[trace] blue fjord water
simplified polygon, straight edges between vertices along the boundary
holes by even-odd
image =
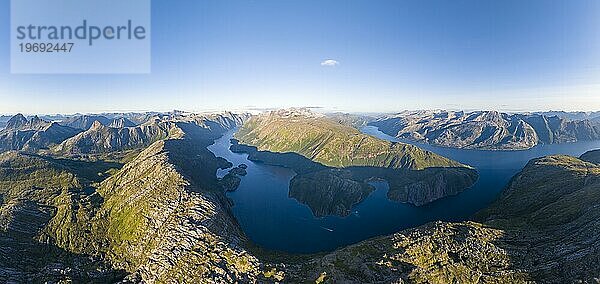
[[[319,218],[315,218],[308,207],[287,196],[289,183],[295,174],[291,169],[252,162],[247,159],[247,154],[232,153],[229,149],[235,131],[229,131],[208,148],[217,156],[225,158],[236,166],[242,163],[248,165],[247,175],[243,177],[238,190],[227,194],[234,201],[233,212],[248,237],[259,246],[269,249],[298,253],[307,253],[327,251],[372,237],[387,234],[436,220],[457,221],[468,219],[472,214],[492,203],[508,182],[530,159],[553,154],[565,154],[578,156],[589,150],[600,148],[600,141],[550,145],[541,145],[529,150],[517,151],[494,151],[466,150],[440,147],[424,144],[415,144],[422,148],[475,167],[481,176],[474,186],[458,195],[445,198],[420,207],[391,201],[386,198],[387,183],[383,182],[372,183],[377,189],[362,202],[354,207],[351,215],[346,217],[331,216]],[[362,129],[364,133],[386,140],[398,142],[397,138],[384,134],[374,127],[369,126]],[[218,176],[224,175],[228,170],[219,170]]]

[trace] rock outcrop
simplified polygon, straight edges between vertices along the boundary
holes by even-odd
[[[241,177],[247,175],[247,165],[243,164],[242,164],[237,167],[230,169],[227,174],[220,179],[219,182],[221,186],[225,191],[230,192],[235,191],[239,186],[241,182]]]

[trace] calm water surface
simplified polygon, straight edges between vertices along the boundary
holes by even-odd
[[[439,147],[423,144],[415,144],[425,149],[472,166],[478,169],[480,177],[477,183],[471,188],[458,195],[445,198],[421,207],[393,202],[386,198],[388,186],[385,182],[372,183],[378,189],[354,208],[352,214],[347,217],[332,217],[315,218],[308,207],[288,197],[289,180],[296,174],[291,170],[286,168],[266,165],[249,161],[246,154],[239,154],[229,151],[230,142],[235,131],[230,131],[208,148],[216,155],[224,158],[236,165],[243,163],[248,165],[247,174],[236,191],[227,194],[234,202],[233,213],[250,239],[260,246],[270,249],[299,253],[326,251],[357,242],[371,237],[393,233],[399,230],[420,225],[434,220],[457,221],[464,220],[474,213],[490,204],[498,195],[513,175],[517,173],[530,159],[552,154],[566,154],[578,156],[589,150],[600,148],[600,141],[553,145],[542,145],[529,150],[519,151],[493,151],[465,150]],[[364,133],[386,140],[397,141],[397,139],[381,132],[377,128],[369,126],[362,129]],[[227,170],[220,170],[216,175],[223,176]]]

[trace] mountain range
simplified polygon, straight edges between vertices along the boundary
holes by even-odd
[[[0,151],[17,150],[36,151],[42,149],[46,149],[51,145],[57,144],[77,134],[79,130],[58,124],[59,123],[45,121],[36,116],[28,120],[23,115],[16,115],[8,120],[5,128],[0,131]]]
[[[40,150],[46,150],[58,155],[76,155],[99,154],[141,148],[159,140],[182,135],[181,127],[189,127],[184,124],[192,124],[201,125],[205,130],[230,128],[240,123],[247,118],[247,114],[239,115],[231,113],[194,115],[187,116],[171,113],[165,114],[129,114],[130,116],[145,119],[142,124],[137,124],[122,116],[111,118],[101,115],[83,115],[66,118],[61,121],[50,122],[35,116],[28,119],[19,113],[8,120],[4,129],[0,130],[0,151],[19,150],[35,153]]]
[[[406,111],[401,113],[381,117],[368,123],[370,125],[378,127],[382,132],[398,138],[441,146],[468,149],[508,150],[519,150],[528,149],[540,144],[553,144],[596,140],[600,139],[600,122],[589,120],[571,120],[557,116],[550,116],[539,114],[511,114],[492,111],[477,111],[473,112],[453,111]]]
[[[89,129],[41,150],[29,148],[1,150],[0,158],[0,282],[161,283],[175,281],[199,283],[297,283],[301,282],[334,283],[593,283],[600,272],[598,231],[600,227],[600,150],[588,152],[580,157],[550,156],[533,159],[511,180],[496,201],[464,222],[435,222],[366,240],[328,252],[304,255],[263,250],[248,239],[232,213],[232,203],[215,171],[233,167],[231,163],[214,155],[206,147],[227,131],[239,128],[236,147],[268,163],[287,165],[298,171],[301,183],[319,180],[316,184],[295,188],[300,191],[323,193],[322,183],[363,190],[366,179],[391,171],[425,171],[430,168],[451,168],[471,174],[472,168],[413,146],[370,138],[341,121],[305,111],[284,110],[251,117],[245,114],[188,115],[174,114],[159,116],[132,127],[121,127],[106,131],[107,126],[95,121]],[[174,125],[168,136],[152,142],[141,139],[134,156],[117,161],[105,161],[101,157],[74,157],[51,151],[57,146],[89,130],[102,139],[83,140],[101,144],[112,140],[113,134],[155,124]],[[53,125],[73,128],[35,118],[27,119],[16,116],[6,133],[31,131],[35,134]],[[121,151],[135,144],[124,147],[91,147],[107,151]],[[407,172],[394,172],[401,177]]]
[[[600,111],[584,112],[577,112],[555,111],[547,111],[545,112],[536,112],[533,114],[537,114],[547,116],[556,116],[569,120],[585,120],[600,121]]]
[[[128,119],[124,117],[110,119],[104,116],[100,115],[82,115],[80,116],[75,116],[61,121],[62,125],[82,130],[86,130],[90,128],[96,121],[105,126],[116,128],[129,127],[133,127],[137,125]]]

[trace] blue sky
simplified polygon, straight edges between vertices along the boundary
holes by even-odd
[[[490,109],[520,111],[557,109],[572,110],[600,110],[600,1],[453,0],[375,1],[328,0],[298,1],[152,0],[152,73],[143,75],[10,75],[9,24],[9,0],[0,0],[0,113],[68,113],[81,112],[167,110],[178,109],[192,111],[300,106],[316,106],[331,110],[371,112],[434,108],[455,109]],[[334,66],[322,66],[322,62],[329,59],[339,62]]]

